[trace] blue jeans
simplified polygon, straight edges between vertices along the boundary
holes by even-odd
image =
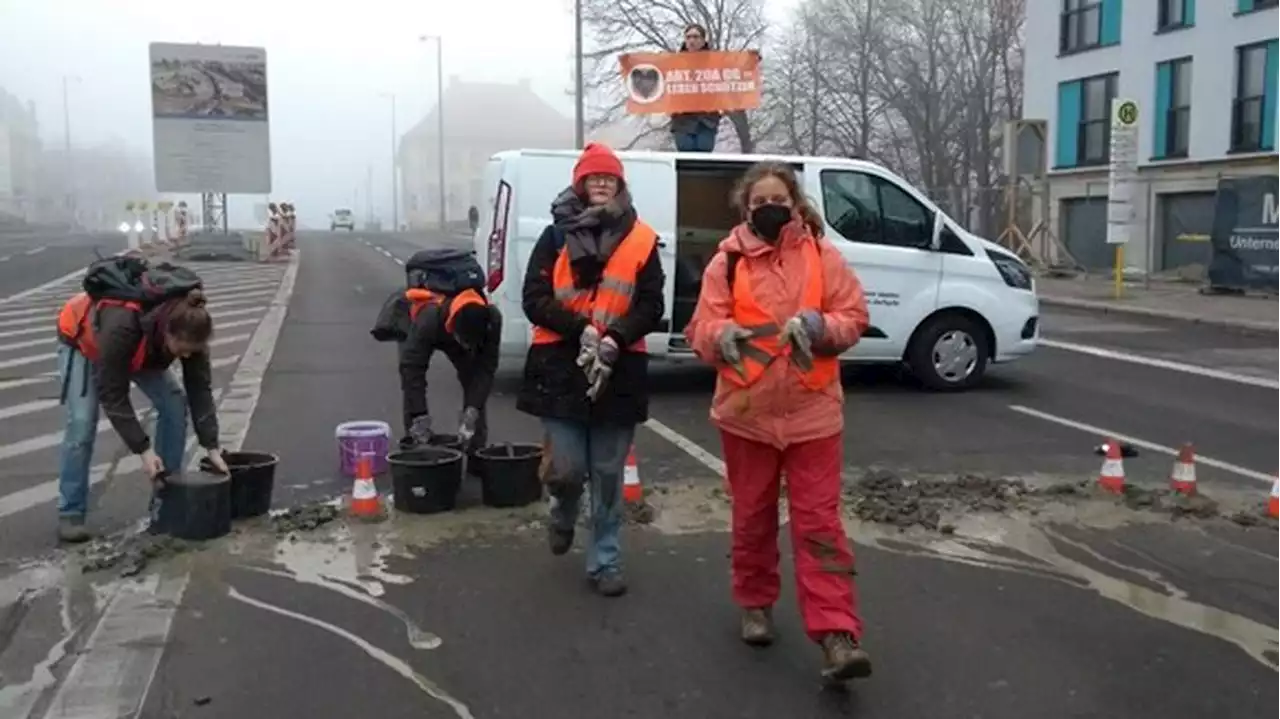
[[[714,150],[717,137],[717,128],[709,127],[700,124],[695,132],[673,134],[677,150],[683,152],[704,152],[709,153]]]
[[[544,417],[543,426],[551,445],[553,471],[577,478],[588,478],[591,509],[592,540],[587,550],[587,574],[592,577],[619,571],[619,535],[623,517],[623,481],[626,459],[634,438],[635,426],[595,425]],[[573,530],[580,510],[582,492],[573,492],[551,498],[550,520],[553,527],[565,531]]]
[[[65,393],[66,419],[60,461],[58,512],[63,517],[83,517],[87,512],[91,465],[94,445],[98,431],[99,409],[97,390],[89,361],[78,350],[60,343],[57,354],[58,371]],[[134,374],[133,380],[151,402],[157,414],[153,447],[168,472],[181,472],[186,440],[187,401],[182,387],[174,374],[167,370],[153,370]]]

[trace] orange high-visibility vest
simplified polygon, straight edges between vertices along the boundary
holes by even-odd
[[[104,298],[94,302],[87,293],[81,292],[73,296],[60,310],[57,325],[59,337],[66,343],[76,349],[91,362],[97,362],[100,357],[100,348],[97,342],[94,324],[96,309],[105,306],[119,306],[139,313],[143,310],[140,303]],[[128,371],[135,373],[141,370],[147,359],[147,341],[145,336],[139,343],[131,359]]]
[[[750,287],[750,272],[736,272],[731,292],[733,303],[732,319],[739,326],[753,333],[752,337],[741,344],[742,364],[746,373],[740,375],[734,367],[722,367],[718,373],[724,380],[738,387],[748,387],[760,379],[771,362],[778,357],[792,357],[791,344],[780,341],[780,333],[785,320],[780,320],[759,305]],[[800,245],[806,268],[806,277],[799,310],[821,312],[824,289],[822,261],[816,240],[806,240]],[[803,385],[812,390],[820,390],[839,380],[839,365],[836,357],[815,357],[811,368],[802,368],[793,360],[792,366],[800,374]]]
[[[447,332],[453,333],[458,311],[469,305],[487,305],[486,300],[476,290],[468,289],[452,297],[449,301],[449,306],[445,321],[445,328]],[[428,306],[444,303],[447,298],[425,289],[415,288],[406,291],[405,296],[409,303],[410,319],[415,320],[420,311]]]
[[[637,221],[632,229],[616,248],[606,263],[600,282],[595,288],[575,288],[567,248],[562,248],[554,266],[552,276],[555,298],[573,312],[587,318],[603,333],[614,321],[628,313],[634,296],[639,273],[647,262],[657,243],[657,233],[645,223]],[[546,328],[534,326],[532,344],[546,344],[561,341],[560,335]],[[642,338],[627,349],[637,352],[646,352],[646,341]]]

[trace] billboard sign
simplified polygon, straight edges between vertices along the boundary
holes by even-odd
[[[265,49],[214,45],[154,43],[150,44],[150,62],[155,175],[158,192],[264,194],[271,191],[271,174]]]
[[[1211,237],[1212,253],[1208,274],[1210,287],[1236,290],[1253,289],[1276,291],[1279,284],[1278,261],[1280,253],[1277,195],[1280,179],[1275,176],[1260,176],[1245,178],[1224,178],[1219,181]]]

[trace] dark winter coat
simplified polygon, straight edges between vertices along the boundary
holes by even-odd
[[[114,429],[131,452],[138,454],[151,448],[150,439],[139,421],[131,400],[131,364],[140,341],[147,345],[146,359],[140,371],[165,371],[176,359],[166,348],[163,328],[169,307],[166,302],[142,314],[130,309],[113,306],[101,306],[97,308],[95,336],[99,351],[99,360],[93,363],[94,378],[101,410],[109,419]],[[181,360],[183,383],[195,432],[200,445],[207,449],[218,448],[219,431],[211,386],[212,374],[208,353],[198,353]],[[84,391],[74,376],[68,378],[67,393]]]
[[[416,417],[430,413],[427,398],[427,374],[432,355],[439,349],[456,368],[463,391],[463,408],[472,407],[483,411],[491,393],[497,368],[503,317],[496,307],[489,306],[490,317],[485,342],[473,353],[468,351],[445,329],[446,305],[437,304],[425,307],[416,317],[405,341],[399,344],[399,368],[401,380],[404,425],[406,433]]]
[[[557,343],[531,345],[527,356],[517,409],[536,416],[584,422],[618,425],[638,424],[648,419],[648,355],[625,349],[658,329],[665,311],[664,288],[665,278],[656,247],[639,273],[629,313],[605,331],[622,349],[608,382],[595,402],[589,401],[586,395],[588,388],[584,370],[576,364],[581,334],[588,324],[587,319],[571,311],[554,297],[552,272],[562,247],[562,233],[548,225],[538,240],[529,259],[523,287],[523,309],[530,322],[559,334],[563,339]]]

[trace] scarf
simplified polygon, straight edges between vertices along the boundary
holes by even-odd
[[[637,219],[630,194],[624,186],[608,204],[588,207],[571,186],[563,191],[553,202],[551,208],[553,223],[565,236],[565,243],[576,287],[580,289],[597,285],[607,262],[624,237],[629,234]]]

